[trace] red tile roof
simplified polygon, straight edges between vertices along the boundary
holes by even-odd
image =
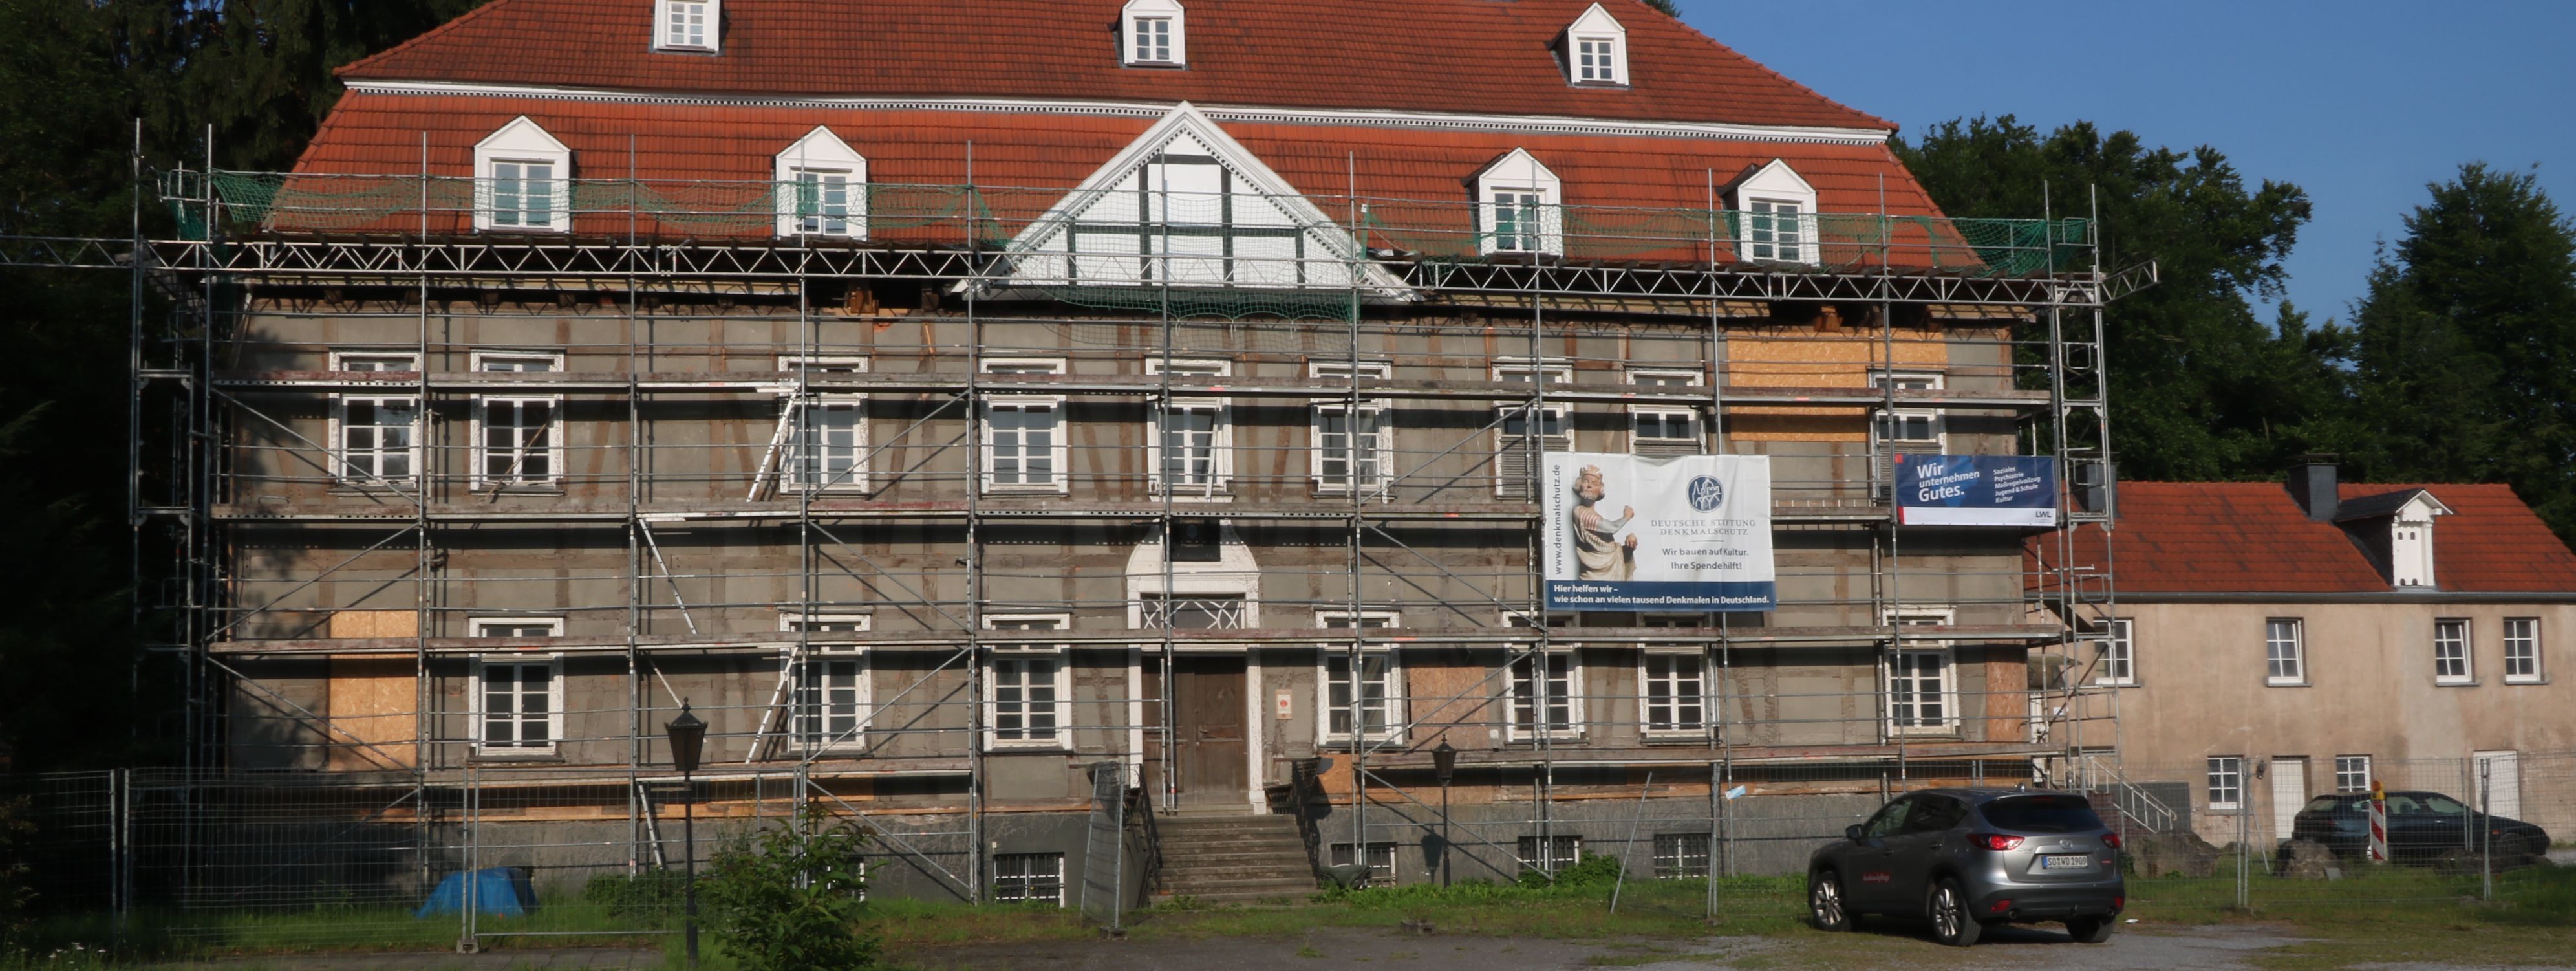
[[[869,180],[876,185],[963,185],[969,142],[973,147],[973,179],[1000,220],[1035,217],[1151,126],[1154,119],[1095,115],[714,105],[353,91],[338,102],[296,168],[301,173],[409,175],[421,172],[424,137],[432,176],[469,177],[474,144],[520,115],[528,116],[573,151],[577,179],[640,179],[666,192],[721,191],[677,182],[740,182],[747,193],[767,190],[776,154],[817,125],[826,125],[869,161]],[[1711,173],[1719,183],[1753,165],[1784,157],[1817,189],[1823,212],[1876,212],[1883,199],[1890,216],[1939,216],[1939,211],[1886,146],[1228,122],[1226,131],[1339,222],[1351,186],[1373,206],[1371,222],[1433,236],[1471,232],[1473,177],[1497,157],[1523,147],[1560,176],[1568,206],[1705,210]],[[703,220],[657,227],[648,215],[642,231],[704,236],[756,231],[747,226],[730,230]],[[580,234],[624,235],[628,220],[621,210],[577,219]],[[946,241],[962,227],[951,224],[886,231],[878,238]],[[1619,213],[1580,209],[1568,219],[1660,219],[1663,214]],[[347,223],[306,228],[409,230],[417,218],[407,215],[380,227]],[[1698,237],[1696,226],[1640,229],[1640,235]],[[1695,259],[1698,254],[1644,249],[1628,258]],[[1921,225],[1899,225],[1897,246],[1921,239]],[[1416,248],[1397,231],[1371,244]],[[458,211],[432,231],[461,230]],[[1922,255],[1900,249],[1892,259],[1902,265]],[[1622,230],[1569,226],[1569,235]],[[319,180],[304,181],[309,191],[332,191]]]
[[[1894,129],[1892,123],[1831,101],[1635,0],[1600,0],[1627,31],[1631,87],[1580,87],[1567,83],[1556,49],[1561,34],[1594,0],[1188,0],[1186,69],[1122,67],[1116,32],[1123,0],[732,0],[726,3],[720,55],[652,51],[652,3],[647,0],[497,0],[428,34],[340,70],[348,80],[444,81],[701,94],[872,97],[969,97],[1136,101],[1213,105],[1526,115],[1804,127]]]
[[[2392,587],[2341,526],[2309,520],[2281,483],[2121,482],[2118,487],[2119,516],[2114,527],[2115,583],[2120,594],[2249,593],[2359,593],[2391,591]],[[2461,592],[2576,592],[2576,557],[2507,486],[2487,484],[2344,484],[2339,491],[2344,501],[2422,488],[2454,512],[2435,519],[2435,580],[2439,590]],[[2099,530],[2083,530],[2076,555],[2079,563],[2100,563]],[[2058,547],[2044,537],[2032,546],[2043,559],[2055,559]]]

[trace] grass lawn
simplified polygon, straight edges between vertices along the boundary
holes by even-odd
[[[1409,886],[1323,894],[1294,906],[1199,906],[1185,900],[1131,913],[1126,934],[1136,940],[1230,937],[1290,939],[1311,928],[1393,928],[1405,921],[1428,921],[1443,935],[1619,941],[1620,949],[1593,962],[1605,968],[1692,956],[1712,938],[1759,938],[1762,948],[1726,958],[1736,967],[1859,966],[1975,967],[1974,952],[1937,948],[1903,922],[1890,921],[1877,933],[1826,934],[1803,922],[1803,881],[1793,878],[1726,878],[1718,884],[1719,918],[1704,920],[1705,881],[1638,882],[1622,886],[1618,912],[1608,911],[1609,884]],[[2496,903],[2480,902],[2478,879],[2407,868],[2321,882],[2252,877],[2253,909],[2238,910],[2233,874],[2206,880],[2132,880],[2124,934],[2191,934],[2206,924],[2292,939],[2294,943],[2245,955],[2258,966],[2297,969],[2412,961],[2489,965],[2565,964],[2576,957],[2576,868],[2540,868],[2499,876]],[[147,913],[134,916],[120,964],[243,955],[356,950],[446,950],[460,930],[455,917],[416,919],[400,909],[338,908],[294,913]],[[964,945],[1093,940],[1100,933],[1076,911],[1036,905],[974,907],[891,899],[869,905],[867,921],[896,960]],[[570,900],[550,902],[529,919],[481,921],[482,929],[559,933],[487,940],[487,949],[573,945],[664,947],[678,968],[676,935],[636,935],[645,924]],[[108,940],[103,918],[53,920],[40,928],[43,949]],[[0,971],[38,967],[61,971],[109,966],[88,950],[52,957],[45,953],[0,954]],[[729,968],[711,939],[708,971]]]

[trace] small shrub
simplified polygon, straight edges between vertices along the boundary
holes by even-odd
[[[724,951],[745,971],[843,971],[877,966],[880,941],[874,933],[861,931],[856,924],[863,908],[864,872],[860,859],[863,836],[854,824],[808,815],[792,828],[768,829],[730,840],[717,851],[702,891]]]

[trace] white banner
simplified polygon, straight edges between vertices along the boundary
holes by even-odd
[[[1767,456],[1692,456],[1657,459],[1611,453],[1547,453],[1542,484],[1546,601],[1549,609],[1665,612],[1766,611],[1776,606],[1769,469]]]

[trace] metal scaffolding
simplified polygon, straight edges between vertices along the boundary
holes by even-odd
[[[618,595],[555,605],[547,652],[619,665],[622,764],[562,765],[524,776],[623,802],[636,868],[661,860],[655,711],[680,705],[665,671],[677,659],[774,656],[778,677],[764,705],[703,704],[750,738],[742,764],[700,776],[751,795],[874,819],[887,843],[976,901],[994,898],[986,867],[990,661],[1017,648],[1131,649],[1154,689],[1095,701],[1129,716],[1061,728],[1155,738],[1111,747],[1158,807],[1171,811],[1176,665],[1194,652],[1296,646],[1341,653],[1351,688],[1350,731],[1315,748],[1347,763],[1350,852],[1452,819],[1424,798],[1431,745],[1467,728],[1520,734],[1470,762],[1496,786],[1527,784],[1535,869],[1550,870],[1562,771],[1614,769],[1706,778],[1709,833],[1724,873],[1731,786],[1797,780],[1796,765],[1844,766],[1814,777],[1853,792],[2023,767],[2068,782],[2116,757],[2116,721],[2081,703],[2113,611],[2108,574],[2072,565],[2077,532],[2112,528],[2101,308],[2154,276],[2100,268],[2094,219],[1947,221],[1864,213],[1831,216],[1809,262],[1741,258],[1742,213],[1706,210],[1559,214],[1562,226],[1627,226],[1541,254],[1485,252],[1471,206],[1368,198],[1312,199],[1347,222],[1338,252],[1297,264],[1338,264],[1336,291],[1205,284],[1175,269],[1172,220],[1139,223],[1142,275],[1096,293],[1068,276],[1031,279],[1032,257],[1008,246],[1040,222],[1029,203],[1069,189],[977,186],[959,186],[878,188],[888,229],[863,240],[688,233],[629,176],[618,206],[575,212],[577,225],[625,223],[617,235],[508,236],[457,228],[475,198],[444,179],[381,180],[363,212],[293,175],[219,172],[204,161],[154,178],[182,232],[132,241],[0,239],[0,263],[125,269],[133,274],[131,417],[138,614],[184,679],[187,770],[225,771],[247,720],[274,718],[318,729],[324,751],[363,753],[421,830],[471,817],[495,771],[432,752],[453,737],[430,672],[494,650],[492,639],[458,631],[460,589],[513,581],[454,572],[459,544],[613,535],[624,550],[615,574],[548,574],[546,582]],[[1739,453],[1743,427],[1795,416],[1839,423],[1828,476],[1776,482],[1774,525],[1865,544],[1867,575],[1804,566],[1853,590],[1796,605],[1868,621],[1782,627],[1714,613],[1691,624],[1560,625],[1543,600],[1538,549],[1541,454],[1573,441],[1577,416],[1645,406],[1694,415],[1692,450]],[[2061,552],[2009,571],[2008,624],[1907,618],[1907,564],[1888,462],[1897,415],[1995,415],[2026,454],[2055,455],[2066,478],[2057,528],[2029,540]],[[1870,701],[1831,744],[1761,744],[1728,714],[1757,704],[1738,659],[1856,644],[1875,654],[1966,641],[2027,645],[2033,662],[2026,736],[1931,742],[1890,726],[1884,661]],[[1550,716],[1554,658],[1580,648],[1697,648],[1706,706],[1695,743],[1621,753],[1563,746]],[[1342,487],[1309,489],[1306,499],[1210,504],[1219,468],[1174,465],[1176,417],[1205,400],[1282,413],[1331,404],[1348,417]],[[1220,546],[1237,527],[1336,536],[1344,565],[1307,570],[1317,625],[1194,625],[1175,558],[1184,533]],[[1047,396],[1072,409],[1145,404],[1145,470],[1091,473],[1042,496],[992,488],[984,416],[1016,397]],[[1034,529],[1145,537],[1162,559],[1152,598],[1038,603],[1021,593],[1039,574],[989,557]],[[409,659],[414,696],[408,739],[290,698],[243,668],[279,659]],[[313,404],[352,395],[410,399],[419,411],[409,473],[353,484],[338,439],[316,441]],[[490,439],[445,445],[437,417],[507,396],[550,402],[546,494],[514,492],[531,437],[497,477],[475,463]],[[837,734],[868,740],[856,751],[814,741],[826,695],[799,679],[839,648],[911,657],[916,677]],[[1397,682],[1375,727],[1360,696],[1372,657],[1429,643],[1503,652],[1480,680],[1426,693]],[[570,319],[541,371],[455,367],[480,342],[452,335],[456,320]],[[1464,402],[1491,419],[1447,425],[1456,442],[1355,454],[1363,411]],[[659,416],[696,410],[754,423],[775,402],[775,429],[756,469],[728,469],[710,455],[749,444],[657,439]],[[895,403],[837,471],[800,448],[817,410],[848,399]],[[257,325],[330,320],[408,339],[340,342],[411,358],[408,368],[278,367],[341,346]],[[1637,360],[1582,353],[1583,342],[1626,327],[1692,353],[1651,361],[1690,378],[1663,386],[1593,380]],[[863,809],[850,783],[939,779],[965,801],[952,822]],[[1233,484],[1323,481],[1321,447],[1233,441]],[[1481,382],[1383,364],[1396,336],[1471,343]],[[794,562],[783,577],[739,570],[672,539],[710,529]],[[1415,545],[1458,526],[1521,534],[1479,567]],[[995,623],[1031,611],[1133,610],[1128,627],[1012,630]],[[336,612],[386,602],[397,583],[410,591],[408,631],[336,631]],[[275,534],[345,557],[302,573],[242,540]],[[565,441],[570,411],[623,420],[623,440]],[[834,631],[818,620],[861,604],[915,623]],[[1595,694],[1566,678],[1596,726],[1643,699]],[[954,755],[888,755],[906,733],[950,737]],[[995,369],[991,364],[1040,351],[1103,368]],[[1907,356],[1922,341],[1985,355],[1974,367]],[[1263,373],[1209,373],[1180,366],[1213,350]],[[1993,693],[1949,684],[1955,704],[1991,722]],[[896,191],[950,207],[897,226]],[[945,728],[871,723],[909,700],[916,724],[962,708]],[[921,563],[870,550],[894,535],[923,537]],[[334,603],[320,590],[362,573],[381,589]],[[841,357],[921,360],[911,372],[832,364]],[[793,585],[793,598],[728,596],[754,580]],[[746,630],[740,619],[766,609],[798,620],[782,630]],[[409,558],[407,584],[378,576],[387,556]],[[1373,627],[1372,611],[1443,620]],[[876,330],[862,346],[826,337],[859,325]],[[1959,378],[1903,387],[1909,369]],[[956,570],[928,561],[953,535]]]

